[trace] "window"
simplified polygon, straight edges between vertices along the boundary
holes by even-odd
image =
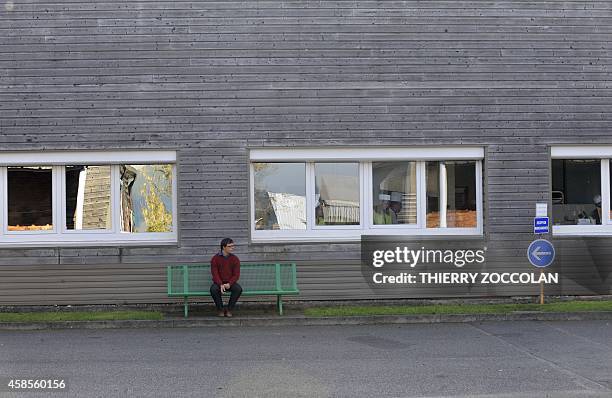
[[[112,230],[111,209],[111,166],[106,165],[98,166],[69,165],[65,166],[66,212],[66,230]]]
[[[451,227],[477,228],[476,162],[472,161],[438,161],[426,163],[427,187],[427,219],[426,223],[428,228]]]
[[[254,200],[255,204],[254,222],[256,230],[306,230],[305,163],[253,163],[255,190]]]
[[[0,246],[90,246],[175,243],[177,239],[176,212],[175,153],[166,151],[118,152],[91,151],[81,152],[0,153],[0,160],[7,167],[0,167],[0,192],[5,199],[0,224]]]
[[[53,172],[52,167],[44,166],[26,166],[22,167],[7,167],[7,183],[8,231],[52,231],[54,227],[53,210]]]
[[[119,165],[120,181],[120,196],[121,200],[120,209],[121,214],[120,219],[121,232],[137,233],[158,232],[171,232],[173,222],[172,207],[172,187],[173,173],[171,164],[156,164],[152,165]]]
[[[358,240],[361,236],[374,234],[433,235],[461,234],[482,235],[482,159],[484,152],[482,148],[455,148],[392,148],[370,149],[363,148],[321,149],[251,149],[251,233],[253,241],[281,241]]]
[[[359,225],[360,221],[360,208],[359,163],[314,163],[315,181],[315,222],[317,226]]]
[[[551,194],[553,234],[558,235],[612,235],[612,226],[610,210],[610,193],[611,189],[610,170],[610,159],[612,159],[612,146],[558,146],[551,149],[552,160],[551,164],[552,186]]]
[[[406,161],[402,162],[372,162],[372,200],[373,204],[372,211],[372,221],[373,225],[404,224],[413,225],[417,223],[417,164],[413,161]]]
[[[552,164],[553,225],[601,225],[601,160],[577,159],[579,160],[553,159]]]

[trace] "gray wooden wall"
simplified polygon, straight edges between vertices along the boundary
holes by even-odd
[[[549,144],[611,143],[612,2],[604,1],[118,1],[39,2],[32,0],[2,2],[0,10],[0,150],[85,149],[177,149],[179,157],[180,247],[72,249],[0,249],[0,304],[166,302],[164,264],[208,261],[221,237],[232,236],[238,243],[237,253],[243,261],[288,260],[297,262],[302,299],[383,297],[368,290],[359,271],[359,244],[248,245],[247,148],[264,146],[389,145],[480,145],[486,148],[485,177],[485,226],[489,243],[505,253],[499,261],[506,269],[525,269],[524,251],[531,235],[534,202],[549,200]],[[537,294],[537,288],[507,289],[499,287],[477,293],[490,295]],[[416,290],[386,296],[411,297],[424,295]]]

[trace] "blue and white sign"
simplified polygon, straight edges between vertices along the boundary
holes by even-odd
[[[530,244],[527,251],[527,256],[531,264],[537,267],[541,268],[549,266],[553,261],[555,257],[555,251],[553,245],[548,241],[544,239],[537,239]]]
[[[549,233],[549,218],[547,217],[535,217],[534,220],[534,234],[545,234]]]

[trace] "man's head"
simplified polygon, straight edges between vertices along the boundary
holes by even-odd
[[[380,206],[382,210],[386,210],[388,209],[390,204],[390,200],[391,196],[383,191],[381,191],[381,193],[379,195]]]
[[[599,207],[601,206],[601,200],[602,202],[601,195],[598,194],[594,196],[593,201],[596,206]]]
[[[402,207],[400,202],[395,201],[391,201],[390,203],[390,207],[395,213],[399,213],[400,212]]]
[[[220,243],[220,247],[223,254],[231,254],[233,251],[235,246],[234,241],[230,238],[224,238]]]

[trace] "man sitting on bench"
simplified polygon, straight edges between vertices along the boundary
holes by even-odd
[[[210,289],[210,292],[218,312],[218,316],[222,317],[224,316],[231,317],[236,303],[242,292],[242,288],[237,282],[240,276],[240,262],[237,256],[233,254],[235,245],[232,239],[228,238],[224,238],[220,243],[221,251],[213,256],[211,260],[211,270],[213,282]],[[229,302],[225,311],[223,307],[222,295],[226,291],[231,291]]]

